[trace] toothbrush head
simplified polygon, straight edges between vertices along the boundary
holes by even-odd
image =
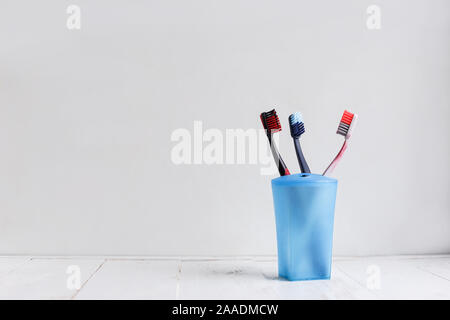
[[[294,138],[299,138],[305,131],[303,120],[302,116],[300,112],[295,112],[289,116],[289,120],[291,136]]]
[[[337,134],[339,134],[345,137],[345,139],[349,139],[352,133],[352,132],[357,120],[357,114],[355,114],[351,113],[346,110],[345,110],[342,117],[337,130]]]
[[[267,132],[273,133],[281,131],[281,126],[278,115],[277,114],[274,108],[273,110],[266,112],[261,113],[260,117],[264,128]]]

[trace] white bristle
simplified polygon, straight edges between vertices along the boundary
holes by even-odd
[[[356,114],[355,113],[353,117],[350,125],[345,138],[348,139],[349,139],[352,133],[354,128],[356,125],[358,119],[358,115]]]
[[[289,118],[290,124],[293,124],[303,122],[303,118],[300,112],[296,112],[292,114],[291,115]]]

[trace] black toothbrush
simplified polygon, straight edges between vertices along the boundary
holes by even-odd
[[[278,116],[274,108],[273,110],[266,112],[261,113],[260,117],[264,128],[266,131],[267,136],[272,153],[280,174],[280,176],[291,175],[279,152],[273,140],[273,134],[277,132],[281,131],[281,125]]]

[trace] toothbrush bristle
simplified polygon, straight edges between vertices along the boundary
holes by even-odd
[[[342,117],[337,130],[337,134],[343,135],[345,138],[349,132],[350,126],[353,120],[354,116],[354,114],[349,112],[346,110],[345,110]]]
[[[293,138],[297,138],[301,136],[305,131],[303,120],[301,113],[297,112],[292,114],[289,117],[290,129],[291,135]]]
[[[273,133],[281,131],[281,126],[278,115],[277,114],[274,108],[273,110],[266,112],[261,113],[260,117],[263,125],[264,129],[269,130]]]

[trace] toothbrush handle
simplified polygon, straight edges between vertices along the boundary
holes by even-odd
[[[333,172],[334,169],[337,165],[341,159],[348,145],[347,138],[344,142],[344,143],[339,152],[334,159],[327,168],[322,175],[324,176],[329,175]]]
[[[270,135],[268,135],[269,143],[274,159],[279,171],[280,176],[290,175],[290,173],[286,165],[281,157],[277,148],[275,144],[272,140],[272,136]]]
[[[294,142],[296,153],[300,168],[302,173],[311,173],[310,169],[303,154],[301,147],[300,142],[298,138],[293,138]]]

